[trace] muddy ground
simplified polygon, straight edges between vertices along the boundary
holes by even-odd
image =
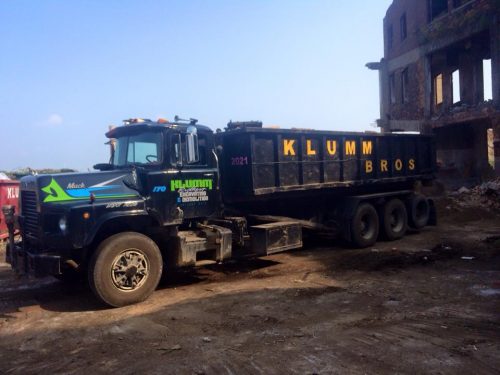
[[[500,372],[500,218],[493,213],[476,209],[455,208],[442,201],[440,207],[441,224],[395,242],[379,242],[376,247],[355,251],[331,240],[314,240],[301,250],[263,258],[207,267],[173,275],[146,303],[118,309],[107,309],[98,304],[87,289],[70,287],[52,279],[33,280],[17,279],[5,263],[0,263],[0,374],[119,372],[123,374],[151,373],[214,374],[281,374],[382,373],[491,374]]]

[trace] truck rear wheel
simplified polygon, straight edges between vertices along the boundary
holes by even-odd
[[[361,203],[356,209],[356,211],[351,221],[351,242],[355,247],[362,248],[375,244],[379,231],[379,220],[377,212],[371,203]]]
[[[124,306],[145,300],[154,292],[160,280],[163,266],[161,253],[157,245],[148,237],[142,234],[134,232],[124,232],[109,237],[100,244],[94,253],[90,261],[88,275],[90,287],[96,296],[103,302],[114,307]]]
[[[405,234],[407,229],[407,224],[408,220],[406,207],[400,199],[392,199],[385,203],[382,208],[380,217],[382,234],[385,239],[390,240],[394,240],[402,238]]]
[[[415,194],[410,197],[407,202],[408,215],[409,221],[410,226],[416,229],[421,229],[427,225],[430,217],[430,206],[427,198],[419,194]]]

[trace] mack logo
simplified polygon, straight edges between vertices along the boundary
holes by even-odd
[[[190,179],[188,180],[171,180],[170,183],[170,189],[171,191],[175,191],[179,189],[200,188],[205,188],[209,190],[212,190],[213,181],[210,179]]]
[[[84,183],[83,182],[79,184],[72,182],[73,183],[68,183],[67,188],[68,189],[81,189],[86,187]]]

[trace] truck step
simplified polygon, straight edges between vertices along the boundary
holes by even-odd
[[[213,261],[220,262],[231,257],[232,252],[231,233],[229,229],[213,225],[200,225],[197,230],[179,231],[172,244],[173,245],[169,252],[169,257],[168,261],[171,265],[180,267],[185,266],[195,266],[200,261],[204,261],[208,260]]]

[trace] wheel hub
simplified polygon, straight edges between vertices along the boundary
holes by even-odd
[[[365,238],[369,238],[372,234],[372,226],[370,220],[371,219],[367,216],[364,216],[361,221],[361,235]]]
[[[401,213],[395,210],[392,213],[391,211],[389,223],[392,230],[398,232],[402,230],[403,226],[402,220]]]
[[[127,277],[131,277],[135,276],[138,270],[138,268],[136,266],[132,266],[126,269],[125,274]]]
[[[149,273],[149,262],[142,252],[137,249],[127,249],[118,255],[113,261],[111,271],[111,276],[114,286],[119,289],[125,291],[132,291],[143,285],[147,278]]]

